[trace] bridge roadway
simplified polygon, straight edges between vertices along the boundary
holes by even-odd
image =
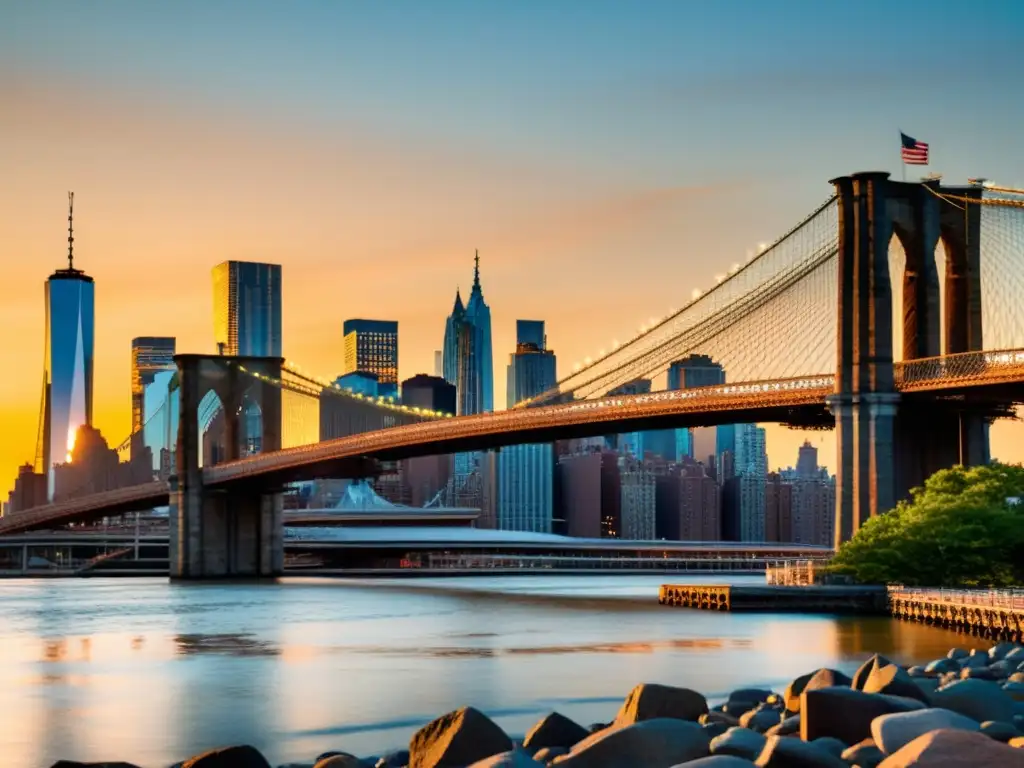
[[[249,485],[261,488],[280,488],[290,482],[327,477],[363,477],[371,475],[375,462],[476,450],[495,449],[511,445],[652,429],[737,423],[782,423],[797,426],[834,426],[827,402],[835,388],[835,375],[823,374],[795,379],[739,383],[629,396],[620,396],[410,424],[257,455],[203,469],[203,486],[212,489]],[[907,402],[927,403],[937,398],[985,403],[1021,402],[1024,379],[1024,349],[960,354],[896,364],[897,388]],[[68,522],[87,520],[169,504],[169,489],[164,483],[154,482],[26,510],[0,519],[0,536]]]

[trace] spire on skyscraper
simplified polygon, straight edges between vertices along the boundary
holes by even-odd
[[[68,240],[69,248],[68,253],[69,267],[69,271],[73,271],[73,244],[74,240],[73,235],[73,206],[74,192],[69,190],[68,195],[69,202],[68,229]]]
[[[475,249],[474,266],[474,278],[473,289],[480,289],[479,268],[479,254],[478,249]]]

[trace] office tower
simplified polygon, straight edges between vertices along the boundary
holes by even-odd
[[[37,472],[47,475],[47,497],[52,500],[54,492],[54,466],[66,462],[72,451],[80,426],[92,424],[94,332],[94,283],[92,278],[73,266],[73,193],[69,193],[68,238],[68,268],[56,270],[45,284],[45,338],[43,386],[35,462]]]
[[[721,541],[720,496],[719,487],[703,465],[688,457],[683,457],[678,464],[673,466],[665,473],[656,478],[656,539],[691,541]]]
[[[817,450],[808,440],[799,449],[796,470],[787,470],[785,474],[792,485],[792,524],[790,541],[794,543],[830,545],[833,541],[835,497],[835,480],[825,469],[818,466]]]
[[[434,353],[434,369],[433,376],[444,378],[443,350],[436,350]]]
[[[143,409],[146,387],[153,382],[157,373],[175,369],[174,359],[176,342],[174,337],[138,337],[131,340],[131,383],[132,405],[132,429],[133,433],[141,429],[145,421]]]
[[[359,394],[365,397],[376,399],[381,394],[379,382],[376,374],[370,372],[354,371],[335,378],[333,384],[342,390],[355,394]]]
[[[394,321],[351,319],[343,323],[344,345],[343,375],[357,372],[372,373],[377,376],[379,396],[397,398],[398,392],[398,323]]]
[[[645,452],[644,438],[646,433],[640,432],[633,432],[610,436],[609,444],[617,449],[620,453],[632,455],[642,459]],[[651,392],[652,380],[643,378],[637,378],[617,386],[607,392],[605,397],[628,396],[647,394]]]
[[[618,454],[608,450],[591,450],[590,452],[561,456],[557,465],[559,493],[559,516],[564,522],[566,536],[586,538],[618,538],[621,520],[621,491],[619,483]]]
[[[619,457],[618,462],[620,493],[620,513],[621,527],[620,538],[628,540],[654,540],[656,531],[656,489],[657,471],[653,462],[627,455]]]
[[[735,484],[731,495],[733,530],[739,541],[760,542],[765,541],[765,499],[767,472],[767,459],[765,447],[765,430],[751,424],[736,425],[736,450],[734,458],[734,477],[726,482]]]
[[[141,445],[149,450],[154,469],[160,470],[161,451],[165,445],[171,445],[167,437],[172,428],[176,433],[177,421],[172,422],[172,399],[176,401],[176,393],[171,393],[171,386],[176,374],[176,368],[153,371],[144,387],[142,400],[141,415],[142,426],[137,434],[141,437]],[[132,447],[134,460],[136,447],[139,443],[133,441]]]
[[[553,517],[553,486],[554,464],[553,446],[549,444],[509,446],[501,451],[497,460],[497,528],[504,530],[551,532]],[[507,373],[507,404],[509,408],[553,388],[556,382],[556,357],[552,351],[545,348],[544,321],[517,321],[517,349],[510,357]]]
[[[409,503],[413,506],[424,506],[435,498],[439,492],[446,488],[452,473],[454,458],[450,455],[439,455],[412,458],[400,462],[400,470],[410,494]],[[440,377],[420,374],[401,382],[401,395],[403,405],[435,412],[454,414],[456,406],[456,388]]]
[[[237,356],[282,357],[282,277],[280,265],[253,262],[225,261],[212,269],[214,308],[214,334],[218,352],[224,355]]]
[[[787,543],[792,541],[793,501],[794,486],[777,472],[768,473],[766,481],[766,509],[765,538],[766,542]]]
[[[38,506],[46,505],[48,501],[47,490],[47,475],[35,472],[33,465],[27,463],[19,467],[18,475],[15,481],[14,488],[10,491],[6,508],[8,513],[15,513]]]
[[[444,378],[457,388],[457,415],[468,415],[493,411],[493,367],[490,310],[483,297],[479,269],[479,253],[475,256],[474,279],[469,302],[464,306],[458,290],[451,315],[447,317],[443,353]]]
[[[677,390],[719,385],[725,383],[725,373],[721,364],[714,361],[710,356],[699,354],[693,354],[673,362],[668,369],[667,382],[667,390]],[[684,455],[704,461],[712,453],[718,458],[724,450],[733,450],[730,443],[731,425],[677,430],[677,451],[676,460],[681,460]],[[714,450],[709,450],[708,446],[714,440]],[[683,452],[684,446],[689,448],[688,454]]]

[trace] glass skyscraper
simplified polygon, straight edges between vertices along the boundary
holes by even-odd
[[[282,278],[280,265],[253,262],[225,261],[212,270],[214,303],[214,326],[215,342],[220,354],[234,356],[282,357],[282,301],[281,296]]]
[[[47,474],[48,499],[53,499],[54,483],[53,465],[67,462],[79,427],[92,424],[94,335],[94,280],[73,266],[73,244],[72,215],[69,207],[68,267],[54,272],[45,283],[45,339],[43,387],[39,431],[36,454],[37,471]]]
[[[394,321],[351,319],[343,323],[344,349],[343,374],[348,374],[356,372],[372,373],[377,376],[379,395],[385,397],[398,397],[398,323]]]
[[[131,341],[131,384],[132,406],[132,433],[137,432],[145,422],[145,402],[147,386],[153,382],[158,373],[175,369],[174,359],[176,342],[174,337],[136,337]]]
[[[478,253],[475,257],[474,280],[468,303],[464,307],[458,291],[452,313],[447,319],[443,352],[444,378],[457,388],[457,415],[468,415],[493,411],[493,366],[490,310],[483,297],[479,271],[479,258]]]
[[[504,530],[551,532],[553,515],[553,481],[554,461],[552,444],[511,445],[498,453],[498,494],[497,527]],[[517,321],[517,351],[511,355],[507,371],[507,404],[509,408],[524,400],[534,397],[554,387],[556,383],[556,358],[553,352],[545,348],[544,321]]]

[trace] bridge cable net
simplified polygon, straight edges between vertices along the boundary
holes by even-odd
[[[533,399],[534,403],[601,397],[632,380],[660,375],[674,362],[694,353],[708,355],[724,366],[728,381],[760,381],[817,375],[834,370],[836,331],[838,209],[833,196],[767,249],[680,310],[602,358],[562,379],[553,389]]]
[[[401,405],[386,397],[376,397],[351,391],[325,379],[305,373],[296,366],[291,365],[284,367],[280,379],[249,371],[240,365],[240,370],[254,380],[279,388],[281,392],[281,448],[288,448],[314,444],[326,440],[422,421],[443,419],[450,415],[419,408]]]

